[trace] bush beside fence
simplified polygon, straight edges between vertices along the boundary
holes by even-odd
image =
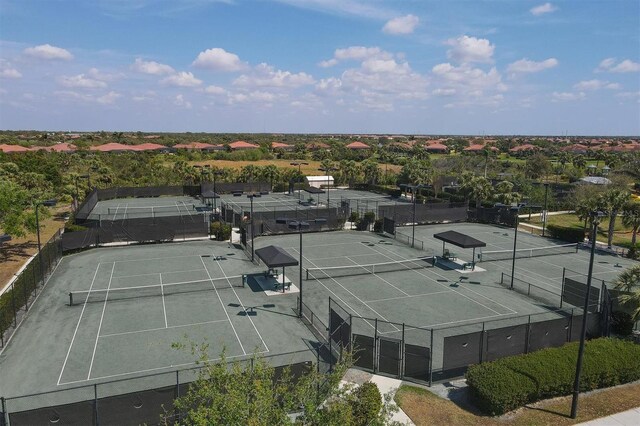
[[[546,229],[550,236],[553,238],[571,243],[578,242],[583,242],[585,234],[584,229],[580,229],[571,227],[565,227],[549,224]]]
[[[474,401],[483,412],[492,415],[499,415],[535,401],[570,394],[573,388],[578,347],[578,342],[573,342],[558,348],[551,348],[472,366],[468,370],[466,376]],[[602,338],[586,342],[584,361],[581,379],[580,392],[622,384],[640,379],[640,346],[630,342],[614,339]]]

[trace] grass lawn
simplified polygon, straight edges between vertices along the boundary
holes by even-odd
[[[632,234],[631,229],[623,226],[621,217],[618,216],[615,223],[614,232],[613,244],[619,246],[629,248],[631,245],[631,240]],[[564,214],[562,215],[553,215],[549,216],[548,225],[550,224],[565,227],[580,229],[584,229],[584,222],[579,220],[576,214]],[[608,237],[608,230],[609,220],[604,218],[598,228],[598,241],[602,241],[606,242]],[[542,226],[539,217],[532,217],[531,221],[523,220],[523,223],[529,223],[535,225]]]
[[[37,252],[37,238],[36,234],[28,235],[24,237],[14,238],[9,242],[3,244],[0,250],[0,290],[6,286],[13,275],[17,273],[26,261]],[[54,232],[63,227],[65,222],[64,217],[69,214],[69,207],[63,207],[51,210],[52,216],[40,222],[40,234],[42,246],[56,233]]]
[[[592,392],[588,394],[581,394],[579,401],[577,419],[570,419],[571,397],[554,398],[529,405],[499,417],[490,417],[474,413],[463,408],[448,400],[442,398],[425,389],[407,385],[403,385],[396,394],[395,399],[398,404],[416,425],[572,425],[635,408],[640,406],[640,383],[634,383]]]
[[[226,160],[210,160],[189,162],[193,165],[209,165],[213,167],[235,169],[240,169],[245,166],[249,165],[260,166],[274,165],[279,168],[295,169],[299,166],[293,166],[289,164],[297,160],[273,160],[244,161]],[[303,160],[309,164],[307,165],[302,165],[301,170],[303,174],[312,176],[323,175],[324,172],[318,170],[319,169],[321,162],[312,160]],[[398,165],[390,164],[386,166],[388,171],[391,172],[398,173],[402,167]],[[380,169],[384,172],[385,168],[385,164],[379,164]]]

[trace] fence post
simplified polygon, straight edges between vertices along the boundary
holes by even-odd
[[[97,389],[97,384],[94,384],[94,421],[96,426],[99,426],[98,404]]]
[[[374,354],[373,365],[373,370],[375,374],[377,372],[378,360],[378,321],[377,316],[374,320],[374,346],[373,350]]]
[[[403,379],[404,375],[405,361],[405,324],[403,321],[402,326],[402,334],[401,343],[400,354],[401,358],[400,363],[400,379]]]
[[[0,422],[0,426],[5,426],[7,423],[7,418],[5,398],[4,397],[0,397],[0,415],[1,413]]]
[[[434,348],[433,341],[434,343],[434,332],[433,327],[430,331],[430,349],[429,370],[429,387],[433,386],[432,385],[433,366]]]
[[[15,298],[15,286],[13,282],[11,285],[11,289],[10,289],[12,297],[13,314],[14,322],[14,328],[17,327],[17,310]]]
[[[562,308],[564,292],[565,282],[565,275],[566,269],[567,268],[563,267],[562,281],[561,285],[561,289],[560,308]]]
[[[480,353],[479,355],[480,359],[480,363],[482,363],[484,358],[484,354],[485,336],[485,323],[483,320],[482,324],[482,328],[480,349]]]
[[[526,330],[525,349],[525,353],[529,353],[530,345],[530,335],[531,319],[531,315],[529,315],[528,318],[527,328]]]

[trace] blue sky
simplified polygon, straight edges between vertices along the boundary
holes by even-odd
[[[278,0],[0,0],[0,125],[2,129],[143,131],[340,133],[599,135],[640,135],[640,3],[636,0],[533,1],[525,0],[436,0]]]

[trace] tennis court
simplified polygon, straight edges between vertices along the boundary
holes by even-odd
[[[253,208],[254,212],[262,212],[284,210],[307,209],[313,209],[326,204],[326,194],[311,194],[303,190],[301,191],[296,191],[290,195],[286,193],[265,193],[253,199]],[[244,192],[237,195],[231,194],[221,194],[218,202],[223,204],[237,212],[249,212],[251,208],[251,201]],[[313,202],[309,202],[309,198],[313,198]],[[334,204],[332,199],[332,206]]]
[[[64,257],[44,290],[29,311],[29,316],[2,353],[2,367],[0,371],[0,395],[23,395],[184,369],[193,366],[198,354],[172,348],[173,343],[208,343],[207,356],[212,360],[218,359],[223,351],[227,360],[243,359],[257,353],[268,356],[299,351],[309,351],[295,357],[316,360],[308,344],[313,335],[294,317],[295,295],[268,296],[256,285],[251,275],[263,273],[262,269],[248,261],[243,251],[223,242],[197,242],[97,249]],[[282,362],[286,364],[302,360],[283,357]]]
[[[97,203],[89,215],[88,219],[93,220],[117,220],[133,218],[150,218],[182,215],[185,216],[201,216],[203,212],[207,210],[200,198],[187,196],[163,196],[161,197],[121,198],[99,201]]]

